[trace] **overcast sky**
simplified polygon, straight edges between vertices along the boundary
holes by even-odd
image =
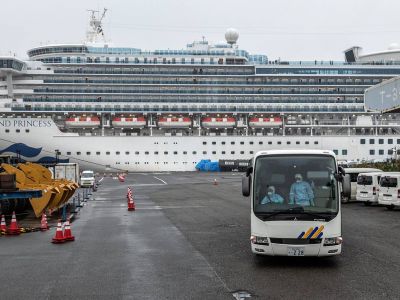
[[[343,50],[355,45],[363,47],[365,53],[386,49],[390,43],[396,42],[400,43],[400,0],[249,0],[245,1],[231,0],[95,0],[70,0],[66,1],[52,0],[0,0],[0,23],[1,33],[0,54],[16,53],[20,57],[25,57],[28,49],[48,43],[59,43],[80,42],[84,40],[89,16],[87,9],[101,9],[106,6],[109,10],[104,21],[104,30],[107,37],[116,46],[136,47],[147,50],[164,49],[184,49],[187,43],[200,39],[203,35],[210,41],[224,41],[225,28],[236,27],[240,35],[238,42],[240,48],[255,54],[267,54],[269,59],[298,60],[343,60]]]

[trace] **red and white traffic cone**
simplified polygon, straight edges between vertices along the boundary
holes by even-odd
[[[136,207],[135,209],[135,205],[133,197],[131,197],[133,196],[129,197],[128,207],[128,211],[135,211]]]
[[[61,220],[59,220],[57,226],[56,232],[54,237],[52,239],[52,243],[58,244],[59,243],[64,243],[65,241],[65,239],[62,228]]]
[[[41,225],[40,229],[41,231],[45,231],[49,230],[49,226],[48,226],[46,213],[44,213],[42,214]]]
[[[123,174],[119,174],[121,175],[118,175],[118,178],[120,182],[124,182],[125,180],[125,178]]]
[[[75,239],[75,238],[72,234],[71,226],[70,223],[69,218],[68,218],[65,224],[64,237],[66,241],[74,241]]]
[[[20,230],[16,219],[15,211],[13,211],[11,222],[9,228],[7,230],[7,234],[10,235],[18,235],[20,234]]]
[[[7,226],[6,224],[4,215],[1,216],[0,230],[0,234],[5,235],[7,232]]]

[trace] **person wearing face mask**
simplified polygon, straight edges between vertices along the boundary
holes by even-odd
[[[289,204],[297,204],[303,206],[314,206],[314,194],[312,189],[309,183],[304,181],[301,174],[296,174],[295,176],[295,180],[296,180],[291,186],[289,200]]]
[[[282,204],[284,201],[284,200],[280,195],[275,193],[275,187],[273,186],[269,186],[267,190],[267,195],[262,199],[261,204],[265,204],[272,203]]]

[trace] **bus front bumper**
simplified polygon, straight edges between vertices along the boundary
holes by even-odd
[[[253,253],[261,255],[276,256],[332,256],[341,254],[341,245],[336,245],[324,246],[323,243],[319,244],[296,245],[286,244],[277,244],[271,243],[268,245],[251,244],[251,248]]]

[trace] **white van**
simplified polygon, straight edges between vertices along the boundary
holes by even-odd
[[[345,173],[350,175],[351,181],[351,195],[350,199],[343,199],[342,202],[348,202],[352,200],[356,200],[357,188],[357,178],[360,173],[382,172],[384,172],[382,170],[374,168],[345,168]]]
[[[387,172],[382,174],[380,182],[379,192],[378,203],[384,205],[389,209],[393,209],[396,206],[400,206],[400,172]]]
[[[80,182],[81,187],[93,187],[95,183],[95,176],[93,171],[89,170],[86,170],[81,173]]]
[[[372,172],[370,173],[360,173],[357,178],[356,196],[356,200],[359,201],[364,202],[365,205],[369,205],[372,203],[378,203],[378,199],[379,185],[380,179],[383,172]]]

